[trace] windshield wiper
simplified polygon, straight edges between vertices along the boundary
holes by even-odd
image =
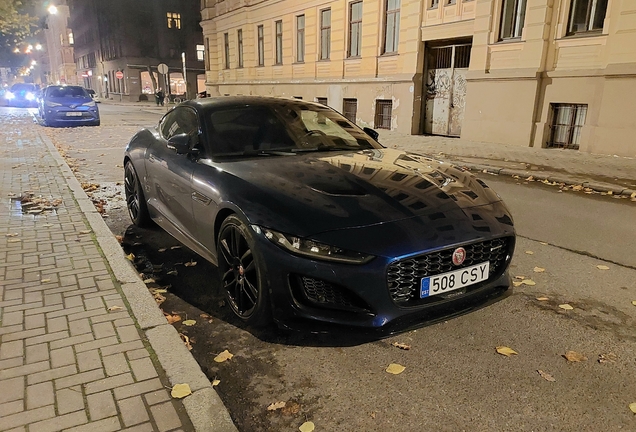
[[[256,156],[293,156],[295,153],[292,152],[293,149],[285,148],[283,149],[255,150],[248,150],[236,152],[231,152],[214,154],[215,157],[224,157],[249,156],[247,157]]]

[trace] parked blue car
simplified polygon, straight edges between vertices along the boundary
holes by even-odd
[[[36,96],[39,88],[34,84],[30,83],[16,83],[5,93],[4,97],[7,102],[8,106],[17,107],[37,107]]]
[[[95,102],[84,88],[79,86],[56,86],[49,86],[43,90],[39,103],[39,113],[45,125],[50,126],[100,126],[100,118],[99,111]]]

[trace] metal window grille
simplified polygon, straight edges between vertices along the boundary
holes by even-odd
[[[331,9],[326,9],[321,11],[320,44],[320,60],[326,60],[330,59],[331,32]]]
[[[238,64],[238,68],[243,68],[243,36],[242,29],[238,29],[240,30],[237,30],[237,44]]]
[[[502,10],[500,32],[500,40],[502,40],[521,37],[524,24],[526,7],[526,0],[504,0]]]
[[[305,46],[305,15],[301,15],[296,17],[297,28],[296,55],[296,62],[304,62]]]
[[[357,57],[361,55],[361,44],[362,22],[362,1],[351,2],[349,6],[349,38],[348,57]]]
[[[400,0],[386,0],[385,21],[385,36],[383,53],[393,53],[398,52],[400,15]]]
[[[429,69],[446,69],[451,68],[452,60],[452,47],[443,47],[439,48],[430,48]]]
[[[469,68],[471,50],[472,46],[470,45],[459,45],[455,47],[454,60],[454,68]]]
[[[229,69],[230,67],[230,54],[229,49],[230,51],[229,44],[229,35],[228,33],[224,33],[224,47],[225,59],[224,57],[225,63],[225,69]]]
[[[572,34],[588,32],[597,32],[602,30],[604,21],[606,15],[608,0],[572,0],[568,28],[568,34]]]
[[[324,105],[328,105],[328,98],[324,97],[317,97],[316,100],[316,102]]]
[[[382,129],[391,129],[392,105],[392,100],[376,100],[375,123],[375,128]]]
[[[264,26],[260,24],[257,28],[257,36],[258,62],[258,66],[264,66]]]
[[[349,98],[350,99],[343,99],[343,106],[344,116],[349,120],[354,123],[356,123],[357,111],[357,99],[353,99]]]
[[[551,104],[552,108],[552,119],[550,139],[546,147],[552,148],[579,149],[580,139],[582,129],[585,123],[587,108],[587,104]]]
[[[275,60],[277,65],[283,64],[282,41],[283,37],[282,32],[282,20],[280,20],[275,22],[275,43],[276,41],[275,50],[275,56],[276,56]]]

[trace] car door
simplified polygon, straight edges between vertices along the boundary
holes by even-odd
[[[194,220],[192,216],[191,181],[192,173],[197,161],[191,154],[177,154],[175,150],[168,148],[168,140],[178,134],[187,133],[196,140],[199,129],[197,115],[194,109],[190,107],[177,107],[163,117],[159,125],[159,135],[149,148],[146,165],[147,179],[149,203],[160,216],[159,224],[163,226],[167,223],[188,237],[192,236]]]

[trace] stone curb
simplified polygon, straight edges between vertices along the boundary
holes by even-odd
[[[467,168],[471,170],[490,173],[490,174],[525,177],[532,176],[539,181],[546,180],[558,183],[563,183],[571,185],[580,185],[598,192],[611,192],[616,195],[624,195],[631,196],[636,190],[631,189],[610,183],[590,181],[581,181],[581,179],[574,176],[570,176],[561,174],[555,174],[548,172],[537,172],[525,170],[519,170],[496,167],[489,165],[467,163],[457,160],[450,160],[454,165]]]
[[[131,311],[155,353],[171,384],[188,383],[194,393],[182,401],[196,432],[237,432],[227,409],[203,372],[183,343],[177,332],[172,325],[168,324],[149,291],[125,256],[120,245],[82,188],[80,183],[48,137],[42,131],[37,132],[56,162],[88,222],[98,243],[122,289]]]

